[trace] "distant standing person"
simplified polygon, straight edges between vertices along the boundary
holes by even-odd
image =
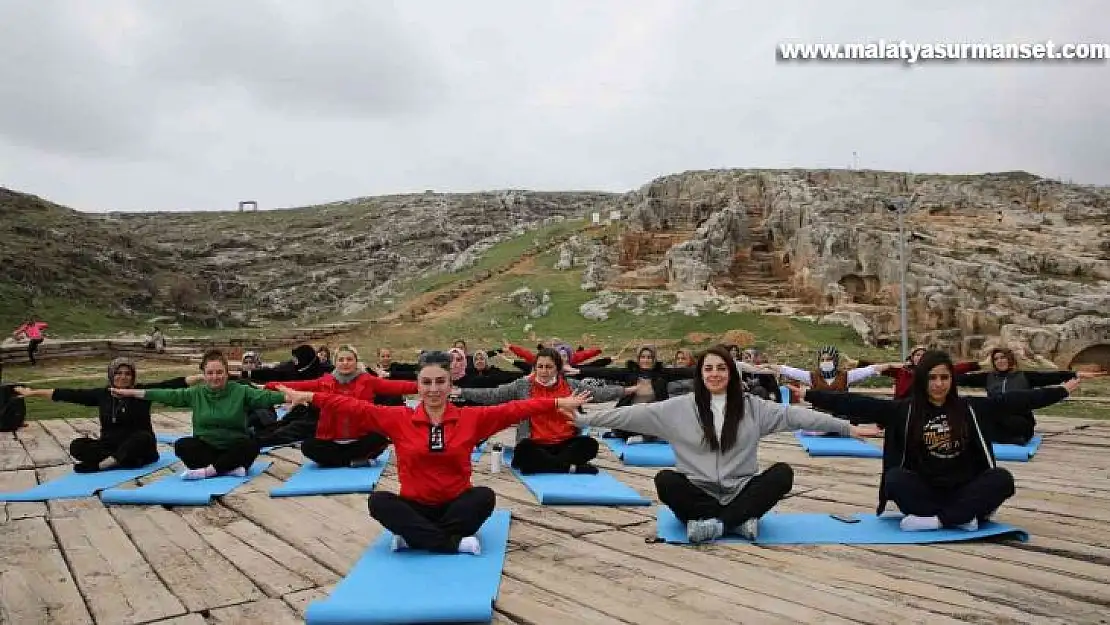
[[[45,340],[44,331],[48,326],[47,322],[35,321],[32,318],[17,328],[13,333],[13,338],[19,342],[23,338],[29,339],[29,343],[27,349],[29,360],[32,366],[36,365],[35,354],[38,348]]]
[[[165,350],[166,344],[166,340],[164,335],[158,326],[154,326],[144,345],[145,348],[154,350],[162,354]]]

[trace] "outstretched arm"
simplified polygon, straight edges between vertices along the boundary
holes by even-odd
[[[805,430],[837,433],[843,436],[861,437],[878,433],[877,429],[852,426],[849,422],[814,410],[794,405],[787,406],[779,402],[775,402],[752,397],[756,415],[759,422],[762,436],[784,431]]]
[[[1066,399],[1072,391],[1078,388],[1080,380],[1073,378],[1062,385],[1046,387],[1028,390],[1017,390],[986,397],[969,397],[968,400],[977,412],[991,418],[1003,418],[1008,414],[1026,413],[1055,404]]]
[[[573,418],[573,411],[588,401],[590,397],[588,393],[577,393],[569,397],[516,400],[494,406],[467,407],[462,409],[466,414],[475,415],[478,419],[477,431],[480,438],[487,438],[538,413],[547,411],[553,406],[562,411],[569,421]]]
[[[193,406],[194,389],[200,387],[193,387],[182,389],[122,389],[112,388],[111,393],[117,397],[131,397],[148,400],[172,407],[186,408]]]
[[[15,393],[24,398],[33,397],[48,399],[59,402],[63,402],[92,407],[98,406],[104,389],[32,389],[16,385],[14,389]]]
[[[520,379],[492,388],[463,388],[457,389],[462,398],[475,404],[492,405],[497,405],[516,400],[527,399],[529,395],[526,380]]]
[[[598,426],[630,430],[667,439],[671,438],[669,424],[673,423],[677,412],[686,410],[685,402],[690,402],[689,396],[681,396],[662,401],[628,406],[599,411],[576,416],[575,420],[578,425]]]
[[[410,415],[410,409],[403,406],[382,406],[359,399],[328,393],[295,391],[284,387],[284,400],[292,404],[314,405],[320,408],[320,419],[318,423],[318,430],[323,429],[334,428],[337,421],[344,421],[351,429],[351,435],[357,437],[363,436],[372,432],[379,432],[391,438],[396,436],[397,424],[401,423],[401,419]]]
[[[815,407],[831,411],[837,414],[848,416],[865,423],[875,423],[885,428],[892,416],[897,410],[897,402],[895,401],[846,392],[807,390],[803,398]]]

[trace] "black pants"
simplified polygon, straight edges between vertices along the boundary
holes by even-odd
[[[952,526],[967,523],[974,519],[985,520],[1015,493],[1014,479],[1010,472],[1001,468],[988,469],[963,486],[949,490],[943,490],[932,487],[918,474],[896,466],[885,474],[885,488],[887,497],[896,504],[904,514],[919,516],[937,516],[943,526]]]
[[[128,435],[108,439],[78,438],[72,441],[69,448],[70,454],[75,460],[89,468],[111,457],[115,459],[120,468],[139,468],[152,463],[158,459],[157,444],[153,433],[148,431],[137,431]]]
[[[368,505],[370,515],[390,531],[402,537],[410,548],[443,553],[455,553],[462,538],[476,534],[484,522],[492,515],[497,500],[494,491],[487,487],[472,487],[449,503],[433,506],[405,499],[394,493],[375,491],[369,496]]]
[[[245,439],[225,448],[218,448],[207,442],[197,437],[184,437],[177,440],[174,445],[175,453],[189,469],[199,469],[212,465],[218,473],[225,473],[239,467],[243,467],[248,470],[260,453],[260,447],[255,439]]]
[[[645,442],[655,442],[661,440],[660,438],[655,436],[642,434],[634,431],[618,429],[613,429],[604,434],[603,437],[608,438],[618,438],[625,441],[632,436],[642,436]]]
[[[518,443],[513,454],[512,466],[524,474],[545,473],[568,473],[572,466],[584,465],[596,458],[599,447],[597,440],[588,436],[576,436],[556,444],[539,444],[530,439],[524,439]]]
[[[301,450],[305,457],[313,461],[321,467],[345,467],[357,460],[366,460],[376,458],[389,446],[390,442],[388,438],[378,433],[371,433],[366,436],[347,443],[312,438],[304,441],[301,446]]]
[[[737,496],[728,505],[722,505],[717,499],[690,482],[686,476],[673,470],[662,470],[655,476],[655,483],[660,501],[669,507],[681,522],[715,518],[721,520],[727,531],[733,530],[748,519],[761,517],[769,511],[792,489],[793,469],[786,463],[775,463],[762,473],[752,477]]]
[[[39,346],[39,345],[43,343],[44,339],[38,338],[40,339],[30,339],[27,349],[29,360],[31,365],[36,365],[35,354]]]

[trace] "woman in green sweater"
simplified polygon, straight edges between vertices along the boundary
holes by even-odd
[[[286,403],[281,392],[261,390],[245,384],[228,384],[228,362],[219,350],[210,350],[204,354],[201,366],[204,373],[204,384],[184,389],[132,389],[112,388],[112,394],[117,397],[134,397],[174,407],[191,408],[193,435],[179,439],[175,442],[175,453],[189,469],[182,475],[186,479],[201,479],[224,475],[243,477],[260,452],[259,444],[249,435],[246,416],[248,409],[268,407]]]

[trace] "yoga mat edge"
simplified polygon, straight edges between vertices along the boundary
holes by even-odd
[[[145,476],[172,465],[178,460],[172,453],[162,452],[156,462],[136,469],[114,469],[90,473],[79,474],[71,471],[52,480],[21,491],[0,494],[0,502],[23,502],[81,498],[94,496],[98,493]]]
[[[270,491],[270,497],[310,496],[372,492],[380,478],[391,456],[391,449],[387,449],[379,455],[375,464],[368,467],[319,468],[315,462],[309,460],[284,483]]]
[[[511,512],[498,508],[478,532],[483,552],[477,556],[466,554],[436,554],[414,551],[392,552],[389,547],[393,534],[386,529],[368,547],[356,563],[327,598],[310,603],[306,612],[306,623],[310,625],[344,625],[357,623],[489,622],[493,616],[493,606],[498,594],[508,543]]]
[[[773,545],[813,545],[834,544],[851,545],[874,544],[929,544],[974,541],[985,538],[1006,537],[1027,543],[1030,535],[1022,529],[1002,523],[989,522],[973,533],[959,529],[913,532],[902,531],[898,526],[900,515],[877,517],[872,514],[857,514],[858,523],[844,523],[822,513],[781,513],[771,512],[760,520],[759,534],[753,544],[762,546]],[[689,544],[686,538],[685,525],[680,522],[669,508],[661,506],[657,508],[656,537],[670,544]],[[713,542],[729,543],[734,542],[753,543],[738,536],[729,535]]]
[[[100,497],[105,504],[128,505],[208,505],[214,499],[228,494],[261,474],[272,464],[272,460],[256,460],[245,477],[222,476],[200,480],[187,481],[182,479],[180,473],[164,477],[154,482],[135,489],[112,488],[101,492]]]

